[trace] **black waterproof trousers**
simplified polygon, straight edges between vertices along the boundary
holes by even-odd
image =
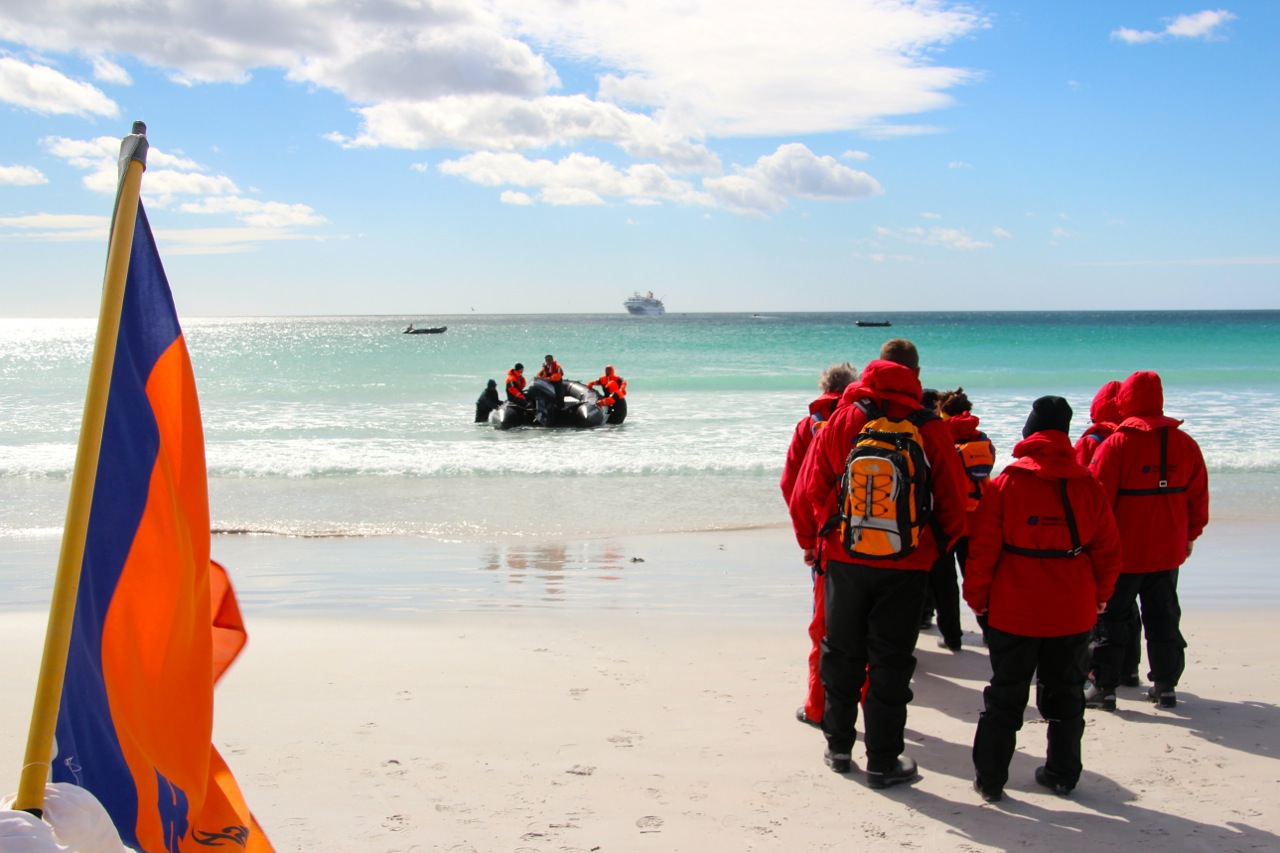
[[[1120,681],[1134,608],[1141,604],[1141,622],[1146,638],[1150,680],[1162,689],[1174,690],[1185,668],[1185,650],[1187,645],[1180,631],[1181,610],[1177,593],[1178,568],[1166,571],[1146,573],[1121,573],[1117,579],[1114,593],[1105,610],[1099,617],[1097,641],[1093,651],[1092,665],[1095,683],[1105,693],[1114,692]]]
[[[963,635],[960,619],[960,592],[956,574],[955,551],[940,556],[929,571],[929,583],[934,603],[936,622],[939,632],[948,645],[954,647],[960,646]]]
[[[1084,684],[1087,676],[1090,632],[1051,638],[1026,637],[1007,633],[988,626],[987,641],[993,676],[983,694],[985,709],[980,716],[973,746],[973,758],[977,779],[985,791],[1002,790],[1008,779],[1009,766],[1015,751],[1017,732],[1021,729],[1033,676],[1037,687],[1036,704],[1041,715],[1047,722],[1047,767],[1051,773],[1074,786],[1082,772],[1081,743],[1084,727]]]
[[[915,650],[928,572],[887,568],[828,560],[825,579],[826,637],[822,644],[820,671],[826,693],[823,726],[831,752],[849,754],[856,739],[856,726],[863,683],[869,681],[864,718],[867,771],[884,772],[892,769],[903,751],[907,706],[913,697],[909,684],[916,665]]]

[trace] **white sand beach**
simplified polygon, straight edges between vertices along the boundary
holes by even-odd
[[[821,734],[796,722],[807,651],[802,576],[776,565],[782,587],[776,607],[662,606],[650,596],[588,608],[523,604],[277,616],[248,605],[249,646],[218,688],[215,738],[264,829],[281,851],[415,851],[1080,850],[1104,846],[1171,851],[1280,850],[1280,711],[1275,608],[1184,605],[1189,666],[1174,710],[1158,710],[1141,699],[1141,688],[1121,689],[1119,712],[1088,711],[1084,776],[1072,798],[1059,798],[1035,785],[1031,774],[1042,759],[1044,728],[1030,708],[1004,802],[986,806],[971,789],[970,747],[989,665],[968,614],[967,648],[957,656],[936,648],[934,632],[922,633],[908,725],[908,751],[921,765],[917,783],[880,792],[867,789],[860,770],[840,777],[823,766]],[[26,612],[0,616],[11,686],[0,709],[0,761],[16,784],[45,616]],[[740,539],[728,534],[685,534],[623,547],[646,549],[655,572],[674,554],[688,573],[714,566],[711,584],[734,584],[724,565],[774,560],[791,547],[784,531],[768,531]],[[378,558],[376,539],[345,543],[349,557]],[[269,547],[283,552],[312,545],[279,539]],[[1194,571],[1213,571],[1202,555]]]

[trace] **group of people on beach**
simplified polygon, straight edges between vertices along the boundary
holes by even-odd
[[[525,366],[517,361],[507,373],[505,383],[506,404],[533,409],[535,423],[548,426],[551,420],[550,409],[554,400],[563,397],[564,370],[552,354],[546,354],[535,378],[545,380],[546,386],[535,386],[550,393],[537,393],[528,385],[524,375]],[[611,408],[625,408],[627,381],[617,374],[613,365],[607,365],[599,379],[585,383],[588,390],[599,387],[596,404],[607,411]],[[495,380],[490,379],[476,402],[475,423],[487,422],[490,413],[501,405]]]
[[[922,388],[917,348],[909,340],[890,339],[859,374],[850,363],[832,365],[819,378],[821,393],[794,429],[780,485],[814,586],[808,694],[795,716],[826,735],[825,763],[836,773],[850,773],[859,712],[863,716],[867,785],[878,789],[912,781],[918,774],[916,761],[904,755],[904,733],[918,638],[931,597],[943,648],[959,653],[963,645],[959,606],[961,595],[977,618],[993,669],[973,742],[974,790],[988,803],[1001,800],[1034,679],[1038,710],[1047,722],[1047,761],[1034,772],[1037,783],[1062,796],[1072,792],[1082,773],[1081,747],[1086,707],[1115,710],[1117,686],[1138,684],[1136,650],[1145,631],[1151,684],[1145,696],[1160,707],[1174,708],[1186,658],[1177,591],[1178,572],[1208,521],[1207,473],[1198,444],[1163,412],[1163,386],[1156,372],[1141,371],[1103,386],[1093,401],[1090,426],[1073,446],[1070,436],[1072,408],[1064,397],[1044,396],[1034,400],[1011,463],[992,478],[995,452],[962,388],[939,392]]]

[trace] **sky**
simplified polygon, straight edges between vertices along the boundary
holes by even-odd
[[[141,192],[181,315],[197,317],[299,315],[619,312],[633,290],[654,291],[672,312],[1225,309],[1280,309],[1280,4],[1273,0],[1078,2],[896,0],[233,0],[3,0],[0,17],[0,317],[93,317],[98,309],[121,139],[141,119],[151,144]]]

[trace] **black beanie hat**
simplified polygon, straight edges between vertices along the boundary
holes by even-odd
[[[1023,430],[1023,437],[1026,438],[1037,432],[1049,429],[1058,430],[1065,433],[1069,432],[1072,410],[1069,404],[1064,398],[1056,396],[1044,396],[1035,400]]]

